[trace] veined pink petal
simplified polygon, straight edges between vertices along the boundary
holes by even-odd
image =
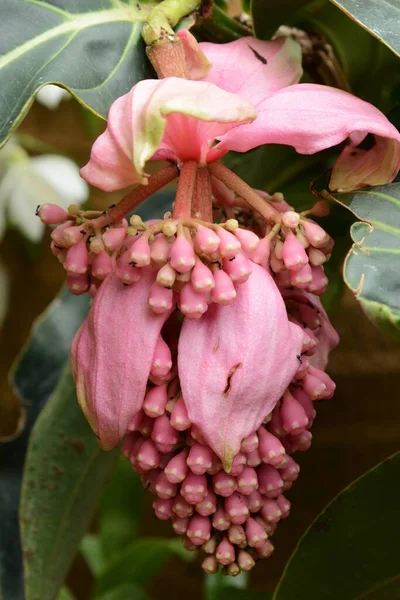
[[[147,382],[157,341],[162,327],[169,314],[156,315],[149,310],[147,302],[148,293],[155,278],[154,273],[142,269],[143,273],[140,282],[129,286],[124,286],[114,274],[110,274],[99,288],[87,318],[75,336],[71,350],[71,361],[72,373],[76,383],[78,400],[91,426],[98,437],[103,448],[107,450],[116,446],[126,433],[128,425],[140,409],[143,403]]]
[[[280,90],[257,104],[257,119],[251,124],[242,125],[237,131],[230,131],[212,151],[216,156],[229,149],[243,152],[263,144],[273,143],[292,145],[300,154],[312,154],[340,143],[351,135],[355,141],[350,141],[350,147],[344,150],[333,172],[331,183],[331,190],[348,190],[365,185],[374,185],[387,183],[393,180],[400,166],[400,135],[397,130],[380,111],[370,104],[346,92],[325,86],[310,84],[298,84]],[[377,146],[360,152],[353,147],[362,141],[368,133],[376,135]],[[352,156],[354,150],[357,154]]]
[[[254,119],[256,115],[253,105],[245,99],[225,91],[210,83],[203,81],[191,81],[179,78],[167,78],[160,80],[144,80],[135,85],[129,93],[117,99],[110,108],[107,130],[96,140],[93,146],[89,163],[81,170],[82,176],[90,183],[106,191],[112,191],[139,182],[146,183],[145,164],[149,159],[167,159],[177,161],[192,160],[205,161],[208,150],[216,137],[220,137],[239,124],[248,122]]]
[[[212,64],[212,68],[203,79],[213,83],[227,91],[236,93],[240,96],[249,100],[256,106],[269,95],[284,87],[298,83],[302,75],[302,59],[300,45],[290,38],[282,37],[272,41],[262,41],[252,37],[245,37],[227,44],[201,43],[200,46],[208,59]]]
[[[212,67],[212,65],[205,55],[195,37],[187,29],[183,29],[177,32],[177,35],[180,39],[183,45],[190,76],[190,79],[195,80],[204,78]]]
[[[199,429],[209,444],[229,469],[235,455],[239,452],[241,441],[260,426],[266,415],[273,409],[298,368],[297,356],[301,351],[303,335],[301,329],[288,321],[282,297],[271,276],[261,267],[254,263],[252,276],[247,281],[238,287],[236,300],[230,305],[222,307],[212,304],[200,320],[185,319],[180,335],[178,351],[178,367],[183,397],[191,420]]]

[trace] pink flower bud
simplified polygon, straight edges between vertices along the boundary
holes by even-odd
[[[171,245],[163,234],[158,234],[155,238],[150,248],[150,256],[152,261],[159,265],[167,262],[169,256]]]
[[[258,512],[263,504],[264,500],[265,500],[261,494],[258,490],[256,490],[250,493],[247,497],[248,509],[249,507],[250,512]]]
[[[310,220],[302,219],[301,222],[306,237],[312,246],[318,248],[322,246],[326,243],[329,238],[328,234],[316,223]]]
[[[292,396],[297,400],[302,407],[306,415],[310,425],[314,419],[316,415],[316,413],[313,402],[304,391],[304,389],[292,387],[291,392]]]
[[[201,292],[205,293],[209,291],[213,288],[215,284],[213,275],[211,271],[202,261],[198,259],[195,265],[191,274],[191,282],[193,289],[197,292]]]
[[[80,295],[88,291],[90,284],[89,278],[87,274],[74,275],[74,273],[68,273],[66,283],[69,291],[75,295]]]
[[[327,387],[323,381],[319,378],[309,373],[308,372],[302,380],[302,385],[305,392],[310,398],[312,400],[316,400],[325,398]]]
[[[86,234],[84,225],[80,225],[76,226],[71,226],[64,229],[62,233],[63,240],[65,246],[70,247],[80,242]]]
[[[173,503],[173,510],[174,514],[180,518],[185,518],[189,517],[193,514],[194,510],[193,505],[189,504],[183,496],[177,495]]]
[[[59,247],[63,248],[67,247],[67,245],[65,241],[63,236],[63,232],[72,225],[72,221],[68,221],[59,225],[53,230],[51,234],[51,238],[55,244]]]
[[[237,545],[239,545],[246,541],[246,535],[244,530],[242,526],[240,525],[231,525],[228,530],[228,538],[231,543]]]
[[[86,242],[82,240],[81,242],[77,243],[70,248],[67,252],[66,257],[64,263],[64,268],[70,273],[77,275],[86,273],[88,268],[89,262],[89,254],[86,246]]]
[[[142,235],[139,239],[134,242],[131,247],[129,253],[129,262],[134,266],[140,267],[144,267],[150,265],[150,259],[151,252],[149,243],[147,235]]]
[[[213,515],[212,520],[212,524],[214,528],[218,531],[225,531],[229,528],[231,524],[223,508],[219,507]]]
[[[115,227],[107,230],[102,234],[102,239],[106,248],[111,252],[113,252],[120,249],[127,235],[125,227]]]
[[[239,252],[236,256],[231,259],[223,259],[223,267],[224,271],[228,274],[232,281],[236,283],[241,283],[246,282],[250,275],[252,271],[251,262],[246,256],[243,252]]]
[[[250,452],[246,455],[247,458],[247,465],[252,467],[256,467],[261,464],[262,461],[260,455],[258,448]]]
[[[222,258],[230,258],[235,256],[239,253],[241,249],[241,245],[238,239],[233,234],[221,227],[218,227],[217,234],[220,240],[219,252]]]
[[[172,244],[170,250],[170,265],[179,273],[187,273],[195,266],[196,258],[192,244],[188,241],[184,235],[178,235],[174,242]]]
[[[246,456],[243,453],[239,452],[234,458],[232,463],[231,468],[229,473],[234,477],[236,477],[242,473],[243,469],[247,462]]]
[[[239,568],[243,571],[249,571],[254,567],[255,563],[255,562],[252,556],[247,552],[243,550],[240,550],[238,554],[238,564]]]
[[[167,387],[164,383],[164,385],[156,386],[149,390],[145,397],[143,405],[143,409],[146,414],[150,417],[155,419],[159,416],[164,414],[167,401]]]
[[[225,510],[228,517],[233,524],[237,524],[241,525],[246,521],[249,515],[249,510],[245,498],[246,497],[236,491],[235,493],[225,499]]]
[[[253,232],[239,227],[239,228],[235,229],[233,233],[239,241],[241,246],[242,250],[248,254],[251,254],[257,247],[261,239]]]
[[[196,509],[199,514],[203,516],[209,516],[216,512],[217,504],[217,499],[216,495],[212,490],[208,490],[207,494],[203,500],[200,503],[196,504]]]
[[[145,471],[157,468],[159,464],[159,455],[157,450],[152,440],[148,439],[141,446],[139,451],[137,455],[137,461],[141,469],[145,470]]]
[[[175,404],[171,412],[171,424],[176,430],[181,431],[185,431],[191,427],[191,423],[189,419],[186,407],[182,397],[180,397]]]
[[[259,440],[256,432],[248,436],[242,440],[241,447],[241,451],[245,453],[249,453],[258,448],[259,444]]]
[[[200,475],[205,473],[212,465],[212,452],[211,447],[199,444],[194,444],[191,448],[187,459],[187,463],[193,473]]]
[[[186,533],[189,523],[189,519],[188,517],[184,518],[174,517],[173,518],[172,526],[175,532],[179,535],[183,535]]]
[[[61,207],[57,205],[53,204],[49,204],[45,203],[38,208],[37,213],[42,223],[49,225],[50,224],[57,224],[69,219],[71,215]]]
[[[183,482],[181,486],[181,495],[186,499],[188,503],[194,505],[199,503],[206,497],[207,493],[207,480],[205,475],[196,475],[192,473],[189,473]]]
[[[227,565],[235,561],[235,550],[233,545],[229,541],[227,537],[224,537],[217,547],[216,552],[216,558],[219,563],[223,565]]]
[[[282,513],[277,500],[265,498],[263,504],[261,508],[261,514],[262,518],[269,522],[274,523],[278,522],[281,517]]]
[[[272,466],[267,464],[263,464],[259,467],[258,471],[259,489],[262,494],[270,498],[274,498],[278,496],[281,492],[284,483],[278,470]]]
[[[273,552],[274,551],[274,547],[271,542],[267,539],[262,546],[257,548],[256,551],[258,557],[261,558],[266,558],[270,556]]]
[[[160,452],[169,452],[173,450],[175,446],[178,441],[178,434],[176,430],[171,425],[168,417],[164,414],[156,418],[154,422],[153,430],[151,436],[156,446]]]
[[[199,250],[207,254],[211,254],[217,251],[220,245],[220,237],[210,228],[199,225],[198,224],[195,239],[196,244]]]
[[[165,474],[168,479],[171,483],[181,483],[185,478],[188,472],[187,459],[187,454],[186,450],[182,450],[180,453],[175,456],[170,460],[165,468]]]
[[[237,488],[237,484],[236,479],[232,476],[228,474],[223,471],[219,471],[216,475],[213,476],[213,486],[216,493],[221,496],[226,497],[230,496],[235,492]]]
[[[238,491],[243,494],[247,496],[251,494],[254,491],[258,489],[258,484],[257,473],[255,469],[247,465],[243,470],[241,474],[238,478]]]
[[[259,243],[253,252],[251,253],[250,258],[253,262],[267,269],[269,263],[270,255],[270,239],[265,237],[260,240]]]
[[[290,228],[294,228],[298,227],[300,220],[300,215],[297,213],[293,211],[287,211],[282,214],[282,222],[284,226]]]
[[[164,376],[168,374],[172,367],[172,359],[171,352],[169,347],[164,340],[161,335],[160,335],[157,341],[153,358],[151,369],[151,375],[156,376]]]
[[[111,273],[113,269],[113,265],[111,257],[104,251],[95,255],[92,261],[91,269],[92,275],[96,278],[100,280],[104,280],[107,275]]]
[[[190,283],[186,283],[182,288],[180,292],[179,303],[180,311],[187,317],[191,319],[198,319],[207,311],[208,307],[205,294],[196,292]]]
[[[219,566],[218,562],[215,556],[208,556],[203,560],[202,565],[202,569],[206,572],[204,573],[213,574],[217,573]]]
[[[166,499],[157,498],[153,503],[153,507],[156,515],[158,519],[163,520],[167,520],[173,516],[172,507],[173,502],[172,498]]]
[[[123,254],[119,257],[116,263],[116,275],[121,282],[128,285],[136,283],[140,280],[142,274],[141,269],[133,266],[130,262],[130,249]]]
[[[281,495],[276,498],[276,501],[278,505],[281,512],[281,518],[285,518],[289,516],[291,504],[289,500],[288,500],[282,495]]]
[[[280,465],[285,454],[285,450],[278,438],[264,428],[264,427],[260,427],[258,431],[259,443],[259,448],[258,448],[262,461],[276,467]]]
[[[262,526],[256,520],[251,517],[249,517],[246,522],[245,527],[246,535],[249,547],[253,547],[258,548],[262,547],[268,537]]]
[[[237,293],[232,281],[228,274],[224,272],[226,271],[216,269],[214,272],[214,276],[215,286],[211,292],[211,301],[223,305],[230,304],[234,298],[236,298]]]
[[[327,286],[329,281],[327,277],[324,272],[322,265],[317,267],[311,267],[312,279],[311,283],[309,284],[307,290],[314,294],[319,295],[325,292]]]
[[[290,230],[286,235],[282,250],[282,258],[287,269],[297,271],[304,265],[308,264],[308,256],[305,250],[302,246],[298,241],[293,233]]]
[[[312,281],[312,273],[310,265],[306,264],[298,270],[290,272],[290,281],[292,286],[304,289],[308,288],[308,284]]]
[[[166,476],[165,472],[161,471],[158,476],[155,486],[155,491],[158,496],[163,499],[167,499],[176,496],[178,489],[178,484],[171,483]]]
[[[324,398],[331,398],[336,388],[336,384],[332,380],[327,373],[310,365],[309,372],[312,376],[316,377],[325,384],[326,388]]]
[[[155,282],[152,286],[149,293],[148,299],[148,303],[153,312],[160,315],[166,313],[172,309],[173,303],[173,291],[162,286]]]
[[[327,258],[324,252],[314,247],[309,247],[308,252],[309,261],[311,265],[315,267],[323,264],[326,262]]]
[[[281,409],[281,417],[284,430],[288,433],[294,434],[299,433],[308,426],[308,418],[302,406],[289,392],[285,392],[282,402]]]
[[[281,475],[283,481],[287,481],[294,482],[298,477],[300,469],[299,465],[295,462],[293,458],[289,456],[287,466],[280,470],[280,477]]]
[[[167,263],[158,271],[156,279],[157,283],[162,286],[168,288],[172,288],[176,278],[176,271]]]

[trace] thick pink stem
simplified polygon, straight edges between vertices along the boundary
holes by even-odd
[[[212,222],[212,201],[211,178],[207,167],[200,167],[197,171],[192,209],[192,217],[203,220],[203,221]]]
[[[186,219],[191,217],[191,209],[195,186],[197,167],[197,163],[194,161],[186,161],[181,167],[178,182],[176,195],[174,203],[173,218],[180,218]]]
[[[209,164],[208,168],[212,175],[218,179],[239,196],[245,200],[250,207],[261,215],[267,222],[280,222],[281,218],[280,213],[274,208],[260,197],[252,188],[226,166],[218,162],[214,162]]]
[[[110,224],[119,222],[127,214],[136,207],[144,200],[163,187],[175,179],[178,175],[179,171],[175,164],[170,164],[165,167],[150,177],[147,185],[140,185],[131,191],[124,197],[120,201],[116,206],[111,208],[103,215],[91,221],[91,224],[94,229],[101,229]]]

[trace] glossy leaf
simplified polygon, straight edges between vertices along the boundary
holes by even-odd
[[[75,387],[68,367],[48,403],[42,412],[31,434],[25,465],[20,508],[21,538],[24,561],[26,600],[53,600],[64,579],[82,536],[87,529],[106,481],[109,476],[119,450],[106,453],[101,450],[76,401]]]
[[[346,259],[344,266],[344,279],[368,316],[378,327],[400,339],[400,194],[400,182],[344,194],[336,194],[334,199],[345,206],[360,220],[351,225],[350,234],[354,243]]]
[[[400,532],[399,505],[398,501],[399,491],[398,475],[400,467],[400,453],[397,453],[369,471],[346,488],[328,505],[304,535],[289,561],[273,597],[274,600],[307,600],[314,597],[320,600],[393,600],[398,597],[400,588],[399,581],[398,541]]]
[[[361,0],[330,0],[337,6],[347,14],[350,18],[354,20],[391,49],[400,57],[400,39],[399,32],[400,10],[400,3],[396,0]]]
[[[17,439],[6,444],[0,444],[0,589],[7,600],[23,600],[23,576],[21,551],[19,537],[18,510],[22,477],[22,471],[29,437],[37,417],[54,389],[69,355],[69,346],[75,332],[86,315],[88,304],[88,297],[77,297],[64,290],[35,322],[29,339],[14,367],[11,379],[16,393],[25,407],[27,419],[24,431]]]
[[[150,65],[145,56],[141,33],[143,23],[152,5],[120,0],[2,0],[1,6],[2,26],[2,36],[0,46],[0,84],[2,91],[2,100],[0,106],[0,143],[3,143],[24,117],[39,89],[47,83],[56,83],[69,90],[79,101],[101,117],[106,118],[111,103],[126,92],[138,81],[152,75]]]
[[[142,586],[146,584],[159,570],[170,556],[175,555],[180,557],[187,561],[194,560],[196,556],[195,553],[186,551],[183,547],[181,539],[177,538],[172,539],[162,538],[140,538],[124,548],[106,565],[106,567],[97,580],[97,594],[102,594],[114,588],[122,582],[131,583]]]

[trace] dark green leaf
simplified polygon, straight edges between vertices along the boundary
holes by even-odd
[[[273,35],[280,25],[290,24],[294,13],[311,1],[309,0],[251,0],[251,9],[253,21],[253,26],[256,36],[261,39],[268,39]]]
[[[137,534],[138,524],[140,519],[143,496],[143,488],[139,476],[132,471],[131,464],[122,456],[104,495],[101,505],[99,525],[100,542],[103,556],[107,561],[133,540]]]
[[[12,381],[15,391],[25,406],[27,420],[24,431],[15,441],[0,445],[0,587],[6,600],[23,600],[23,581],[22,560],[19,536],[18,511],[23,467],[29,436],[36,419],[56,385],[69,354],[69,345],[76,330],[86,315],[88,304],[88,298],[75,296],[64,290],[50,305],[34,324],[31,335],[13,370]]]
[[[69,590],[65,587],[63,587],[57,597],[57,600],[75,600],[75,598]]]
[[[350,18],[354,20],[391,49],[395,53],[400,57],[400,38],[399,33],[400,11],[400,5],[398,0],[361,0],[330,0],[337,6],[347,14]]]
[[[2,91],[2,100],[0,106],[0,143],[4,142],[24,117],[32,102],[33,97],[42,86],[48,83],[57,83],[69,90],[79,101],[101,117],[106,118],[111,103],[118,97],[126,93],[137,81],[151,76],[152,72],[144,52],[144,44],[141,38],[141,29],[152,5],[120,0],[1,0],[2,36],[0,46],[0,84]]]
[[[118,448],[108,453],[102,452],[97,441],[77,403],[74,382],[67,368],[52,396],[40,416],[31,434],[25,465],[20,508],[21,538],[24,559],[26,600],[53,600],[64,579],[82,537],[87,529],[106,480],[119,453]]]
[[[150,600],[149,597],[144,590],[137,586],[131,584],[127,584],[115,588],[96,598],[96,600]]]
[[[400,531],[399,479],[400,453],[397,453],[362,476],[341,492],[324,510],[304,535],[286,567],[283,575],[274,595],[274,600],[307,600],[314,598],[321,600],[393,600],[400,597],[399,573],[398,542]],[[387,585],[388,594],[383,593]]]
[[[109,562],[97,581],[98,586],[97,593],[100,594],[114,588],[122,582],[144,585],[156,574],[170,556],[176,555],[186,560],[193,560],[196,555],[185,550],[180,539],[152,538],[142,538],[133,542],[125,548]]]
[[[366,190],[362,190],[345,194],[336,194],[334,199],[348,208],[360,220],[351,226],[350,233],[354,243],[346,259],[344,267],[344,278],[346,283],[353,292],[368,316],[377,326],[400,339],[400,182],[384,186],[379,186]]]

